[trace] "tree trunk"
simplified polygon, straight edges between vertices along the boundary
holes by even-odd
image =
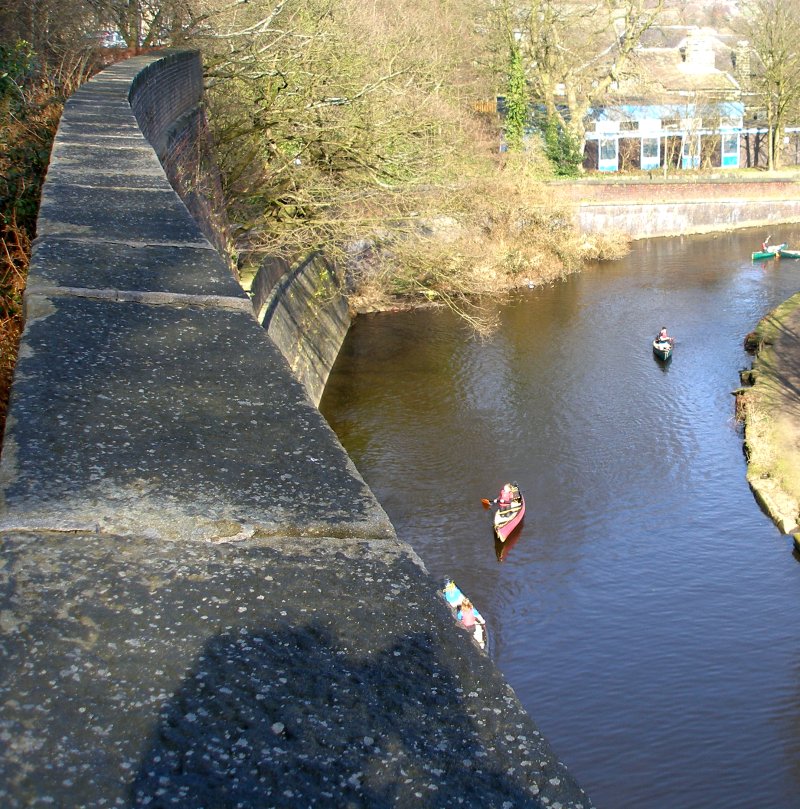
[[[776,122],[774,128],[773,169],[777,171],[781,168],[782,160],[781,153],[783,144],[784,128],[784,124],[782,118],[779,118]]]
[[[768,171],[774,171],[774,138],[775,136],[773,124],[773,115],[771,106],[768,106],[767,111],[767,115],[768,135],[767,139],[768,163]]]
[[[573,88],[569,87],[567,93],[567,106],[570,112],[570,119],[567,131],[570,137],[578,148],[581,156],[585,156],[586,138],[586,128],[584,122],[585,117],[589,110],[588,103],[580,104]],[[581,165],[580,169],[582,172],[583,168]]]

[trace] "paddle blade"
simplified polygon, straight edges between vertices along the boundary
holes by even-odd
[[[491,503],[490,499],[482,498],[481,502],[484,508],[488,509],[490,507]]]

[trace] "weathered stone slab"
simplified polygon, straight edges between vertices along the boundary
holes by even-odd
[[[54,181],[45,183],[42,195],[37,228],[39,236],[57,235],[88,239],[96,238],[113,241],[172,244],[179,243],[202,245],[208,242],[176,193],[170,189],[96,188],[62,184]]]
[[[0,526],[67,530],[86,528],[102,532],[205,539],[243,535],[295,534],[301,536],[393,537],[391,524],[325,421],[290,372],[284,358],[249,313],[196,307],[156,306],[80,298],[31,296],[20,352],[0,467]]]
[[[0,803],[7,808],[35,806],[358,806],[589,807],[589,802],[554,755],[495,667],[455,624],[431,580],[401,543],[338,542],[334,539],[298,546],[286,538],[269,544],[171,543],[138,537],[4,535],[0,583],[1,651],[4,664],[0,672]]]
[[[88,81],[81,85],[70,98],[81,99],[89,97],[100,99],[105,99],[118,97],[128,99],[132,81],[143,69],[153,62],[152,57],[142,56],[129,59],[115,63],[94,76]]]
[[[134,290],[149,293],[158,292],[200,296],[215,295],[248,300],[247,295],[209,243],[205,248],[197,247],[130,245],[99,241],[66,239],[52,236],[37,239],[34,243],[33,254],[28,280],[28,291],[43,286],[59,286],[68,288]]]
[[[136,123],[136,120],[127,101],[122,100],[113,104],[94,104],[88,99],[81,102],[74,102],[68,114],[66,106],[63,115],[59,130],[60,132],[65,120],[64,116],[68,115],[68,120],[71,127],[79,126],[83,128],[84,126],[101,127],[107,130],[116,127],[118,134],[137,134],[142,137],[141,131]],[[71,99],[66,103],[69,105]]]
[[[151,146],[141,137],[138,143],[114,144],[93,138],[81,144],[57,141],[52,152],[47,174],[48,180],[62,185],[71,183],[96,187],[142,188],[172,190],[163,168]]]
[[[97,113],[106,113],[126,110],[131,114],[131,109],[126,88],[121,84],[102,88],[97,85],[85,84],[74,93],[65,103],[65,111],[71,118],[73,113],[83,110],[88,112],[89,107],[93,107]]]
[[[147,143],[132,113],[128,107],[127,120],[109,121],[103,116],[95,112],[90,114],[90,110],[95,108],[87,108],[83,114],[77,110],[75,115],[61,118],[55,143],[84,143],[88,140],[99,140],[103,143],[114,143],[122,145],[134,143]]]

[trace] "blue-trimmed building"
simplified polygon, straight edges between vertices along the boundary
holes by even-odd
[[[649,171],[670,168],[689,169],[703,167],[732,168],[752,164],[751,140],[745,136],[758,134],[746,124],[746,110],[741,78],[749,73],[749,49],[747,45],[709,29],[683,26],[669,26],[652,30],[634,54],[624,75],[608,96],[607,103],[592,111],[587,123],[585,168],[603,171],[627,169]]]

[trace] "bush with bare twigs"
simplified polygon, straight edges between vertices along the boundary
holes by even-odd
[[[220,9],[196,36],[207,63],[210,116],[243,278],[247,279],[266,256],[277,255],[294,262],[313,249],[323,249],[346,272],[354,310],[436,302],[454,308],[480,330],[490,327],[480,316],[480,298],[526,283],[546,283],[579,269],[581,258],[602,256],[612,245],[579,240],[567,211],[556,204],[540,180],[553,177],[552,166],[537,138],[527,139],[525,151],[500,154],[500,120],[493,112],[477,113],[470,100],[494,95],[494,76],[482,67],[489,40],[475,35],[483,5],[470,1],[455,7],[433,0],[379,0],[367,6],[354,0],[342,0],[332,15],[329,0],[309,0],[302,14],[282,3]]]
[[[448,189],[439,187],[427,212],[405,222],[405,230],[384,234],[383,239],[359,242],[359,250],[349,256],[350,275],[354,278],[351,304],[355,312],[420,304],[440,304],[455,309],[480,332],[490,331],[496,323],[482,314],[481,299],[501,295],[521,286],[550,284],[580,269],[586,259],[618,258],[629,250],[629,239],[621,234],[580,236],[572,222],[570,209],[552,203],[552,189],[522,173],[507,174],[495,171]]]

